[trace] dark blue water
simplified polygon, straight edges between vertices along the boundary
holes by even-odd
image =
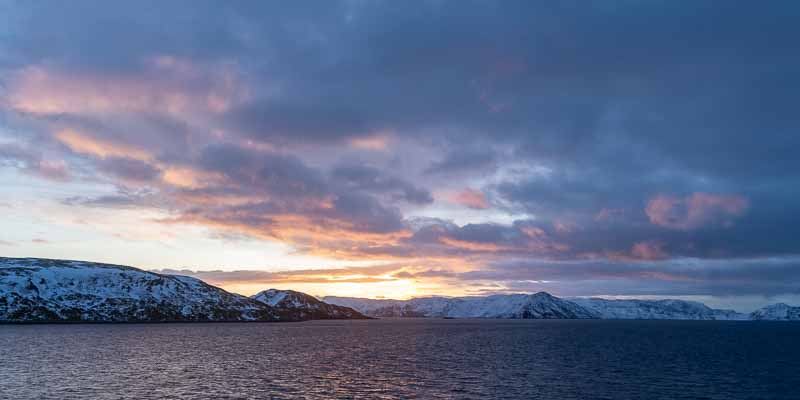
[[[398,399],[402,398],[447,399],[800,399],[800,324],[755,322],[438,320],[436,320],[383,320],[375,321],[318,321],[308,323],[0,326],[0,399],[302,398],[307,399],[354,398]]]

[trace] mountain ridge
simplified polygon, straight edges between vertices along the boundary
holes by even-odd
[[[0,323],[36,322],[155,322],[302,321],[316,319],[366,319],[374,317],[498,318],[521,319],[650,319],[792,321],[800,321],[800,308],[781,303],[766,306],[749,314],[728,310],[713,309],[701,303],[674,299],[654,300],[587,298],[560,298],[545,292],[529,294],[505,294],[465,297],[429,297],[400,300],[328,296],[319,298],[300,292],[289,290],[268,289],[249,297],[229,292],[192,277],[151,272],[128,266],[81,261],[32,258],[0,258]]]
[[[300,307],[275,307],[245,296],[229,292],[189,276],[161,274],[127,266],[80,261],[33,258],[0,258],[0,322],[8,323],[65,322],[264,322],[301,321],[313,319],[350,318],[343,311],[334,316],[325,316],[324,310],[311,312]],[[350,317],[364,318],[357,312]]]
[[[441,310],[452,310],[452,303],[465,304],[478,302],[483,299],[501,296],[532,296],[543,294],[575,305],[596,319],[644,319],[677,320],[722,320],[731,321],[754,320],[771,320],[800,321],[800,307],[794,307],[783,304],[770,305],[749,314],[725,309],[713,309],[700,302],[672,299],[650,300],[628,299],[580,298],[559,298],[544,292],[530,295],[505,295],[454,297],[423,297],[406,300],[384,299],[371,299],[351,297],[327,296],[321,299],[326,302],[351,307],[366,315],[376,317],[454,317]],[[489,318],[506,318],[510,310],[495,310],[492,314],[461,316],[456,317]]]

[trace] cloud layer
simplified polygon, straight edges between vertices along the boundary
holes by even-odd
[[[258,3],[174,2],[151,7],[143,3],[117,4],[81,0],[67,4],[19,4],[4,11],[0,38],[0,166],[57,185],[77,182],[116,187],[116,194],[52,198],[75,209],[114,208],[160,210],[159,225],[200,225],[217,234],[288,244],[296,253],[346,261],[414,265],[384,279],[429,280],[453,287],[527,291],[531,281],[574,294],[633,294],[796,293],[800,229],[800,141],[796,86],[800,57],[796,51],[798,5],[786,1],[762,5],[716,1],[692,4],[653,1],[586,4],[516,1],[502,3],[433,1],[411,5],[393,2]]]

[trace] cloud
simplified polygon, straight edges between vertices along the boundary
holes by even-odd
[[[406,267],[401,265],[392,264],[366,267],[353,267],[322,269],[312,269],[279,271],[273,272],[246,270],[230,271],[204,271],[165,269],[158,270],[155,272],[166,274],[192,276],[215,285],[230,285],[239,284],[264,285],[266,290],[270,285],[290,283],[319,283],[338,284],[361,283],[373,283],[396,280],[397,278],[391,276],[392,272],[399,271]]]
[[[65,130],[55,133],[55,138],[69,148],[72,152],[93,156],[102,159],[111,157],[120,159],[125,158],[142,161],[152,160],[153,155],[147,150],[101,138],[97,138],[77,132],[69,130]]]
[[[433,163],[426,169],[426,173],[431,174],[445,174],[464,173],[480,171],[485,172],[492,171],[496,165],[496,153],[490,148],[468,148],[458,148],[453,150],[442,159]]]
[[[72,206],[87,207],[116,208],[159,208],[164,207],[164,199],[159,198],[156,194],[148,190],[131,190],[120,188],[119,193],[94,197],[80,196],[69,197],[62,200],[63,204]]]
[[[668,254],[663,250],[663,243],[655,241],[645,241],[641,242],[638,242],[633,245],[631,252],[633,256],[645,260],[656,260],[668,258]]]
[[[506,261],[478,270],[454,274],[455,279],[463,281],[479,281],[502,282],[506,290],[549,290],[562,295],[638,295],[651,294],[663,296],[694,295],[706,294],[719,296],[757,294],[775,295],[779,294],[798,293],[798,288],[791,283],[800,275],[797,258],[786,258],[748,259],[733,261],[706,261],[694,259],[667,260],[643,262],[587,262],[575,261],[558,263],[531,261]]]
[[[748,200],[740,196],[726,195],[717,195],[697,192],[685,198],[661,195],[653,198],[648,202],[645,212],[653,224],[673,229],[681,229],[686,230],[695,229],[712,224],[719,224],[725,226],[733,225],[733,218],[741,216],[746,212],[750,205]]]
[[[351,164],[339,164],[332,171],[333,178],[337,180],[350,189],[378,193],[387,193],[402,199],[413,204],[428,204],[434,202],[430,192],[423,188],[419,188],[404,180],[390,175],[388,175],[376,168],[363,165]]]
[[[11,143],[0,143],[0,167],[10,167],[19,169],[29,174],[42,178],[58,182],[62,182],[70,180],[70,174],[67,166],[64,161],[57,159],[46,159],[44,155],[26,147]]]
[[[349,141],[350,145],[356,148],[363,149],[378,151],[385,151],[388,149],[389,143],[388,145],[389,139],[384,135],[375,135],[373,136],[354,138]]]
[[[226,237],[239,235],[286,244],[300,254],[359,260],[417,260],[470,264],[480,272],[501,274],[492,267],[517,260],[540,260],[565,269],[563,277],[598,290],[680,291],[673,280],[645,278],[676,271],[637,270],[634,263],[668,265],[685,259],[700,260],[719,273],[716,262],[796,257],[800,222],[798,104],[797,5],[786,3],[764,7],[725,3],[628,2],[574,8],[546,1],[471,2],[439,1],[409,5],[374,2],[329,1],[311,8],[301,4],[190,2],[159,4],[159,14],[138,3],[22,4],[7,10],[0,49],[0,136],[14,139],[0,144],[0,166],[55,182],[57,194],[63,181],[119,190],[112,195],[66,195],[56,200],[74,207],[161,208],[165,224],[198,224]],[[581,270],[614,276],[614,265],[632,273],[609,285],[582,278]],[[747,288],[772,292],[787,286],[776,282]],[[693,284],[692,290],[721,290],[709,275],[707,286]],[[435,203],[430,192],[457,194]],[[507,288],[532,288],[520,280]],[[789,266],[774,272],[792,278]]]
[[[121,75],[99,79],[93,76],[60,70],[51,67],[39,65],[28,66],[16,71],[10,80],[8,102],[11,108],[17,111],[39,115],[76,114],[98,114],[118,112],[149,112],[158,111],[174,115],[203,112],[218,113],[227,111],[240,95],[236,86],[234,73],[228,69],[201,71],[189,61],[176,59],[172,56],[160,55],[144,61],[140,77]]]
[[[463,205],[469,208],[476,209],[486,209],[491,207],[484,193],[471,188],[467,188],[457,193],[453,198],[453,201],[458,204]]]
[[[123,158],[105,158],[97,164],[104,172],[112,174],[123,181],[144,182],[151,182],[160,176],[161,171],[152,165],[135,159]]]
[[[625,213],[625,209],[613,209],[603,208],[595,214],[594,219],[596,221],[603,221],[612,219],[620,217]]]

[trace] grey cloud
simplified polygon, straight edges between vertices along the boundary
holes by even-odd
[[[120,187],[117,193],[93,197],[85,196],[73,196],[62,199],[61,203],[66,205],[73,206],[108,208],[168,208],[169,202],[153,191],[147,189],[131,190]]]
[[[0,167],[5,167],[16,168],[22,171],[39,177],[56,181],[65,181],[70,179],[70,175],[65,163],[61,160],[47,160],[41,153],[20,145],[12,144],[0,144]]]
[[[795,283],[800,277],[800,265],[796,258],[749,259],[734,261],[716,261],[712,262],[690,259],[642,263],[586,262],[567,262],[557,263],[546,261],[508,261],[486,266],[482,270],[460,273],[444,270],[431,270],[405,275],[405,278],[435,277],[467,282],[503,282],[506,289],[511,291],[547,290],[566,295],[695,295],[736,296],[757,294],[774,295],[800,293],[800,289]]]
[[[280,196],[290,195],[305,196],[322,196],[328,192],[327,184],[319,171],[308,167],[298,158],[292,155],[281,154],[272,152],[259,152],[232,145],[211,145],[203,150],[198,164],[210,172],[222,173],[239,185],[248,185],[254,190]]]
[[[489,147],[478,148],[470,147],[457,148],[452,150],[442,159],[433,163],[426,169],[426,173],[431,174],[473,173],[486,173],[493,172],[497,165],[497,156],[493,150]]]
[[[410,203],[417,204],[428,204],[434,201],[429,191],[423,188],[417,187],[411,183],[399,178],[386,174],[379,169],[363,165],[353,164],[340,164],[332,170],[332,177],[340,182],[349,188],[371,192],[382,193],[393,193],[398,197]]]
[[[160,175],[161,171],[152,165],[138,160],[124,158],[110,157],[102,160],[98,162],[98,166],[104,171],[124,180],[136,181],[146,183],[154,180]]]

